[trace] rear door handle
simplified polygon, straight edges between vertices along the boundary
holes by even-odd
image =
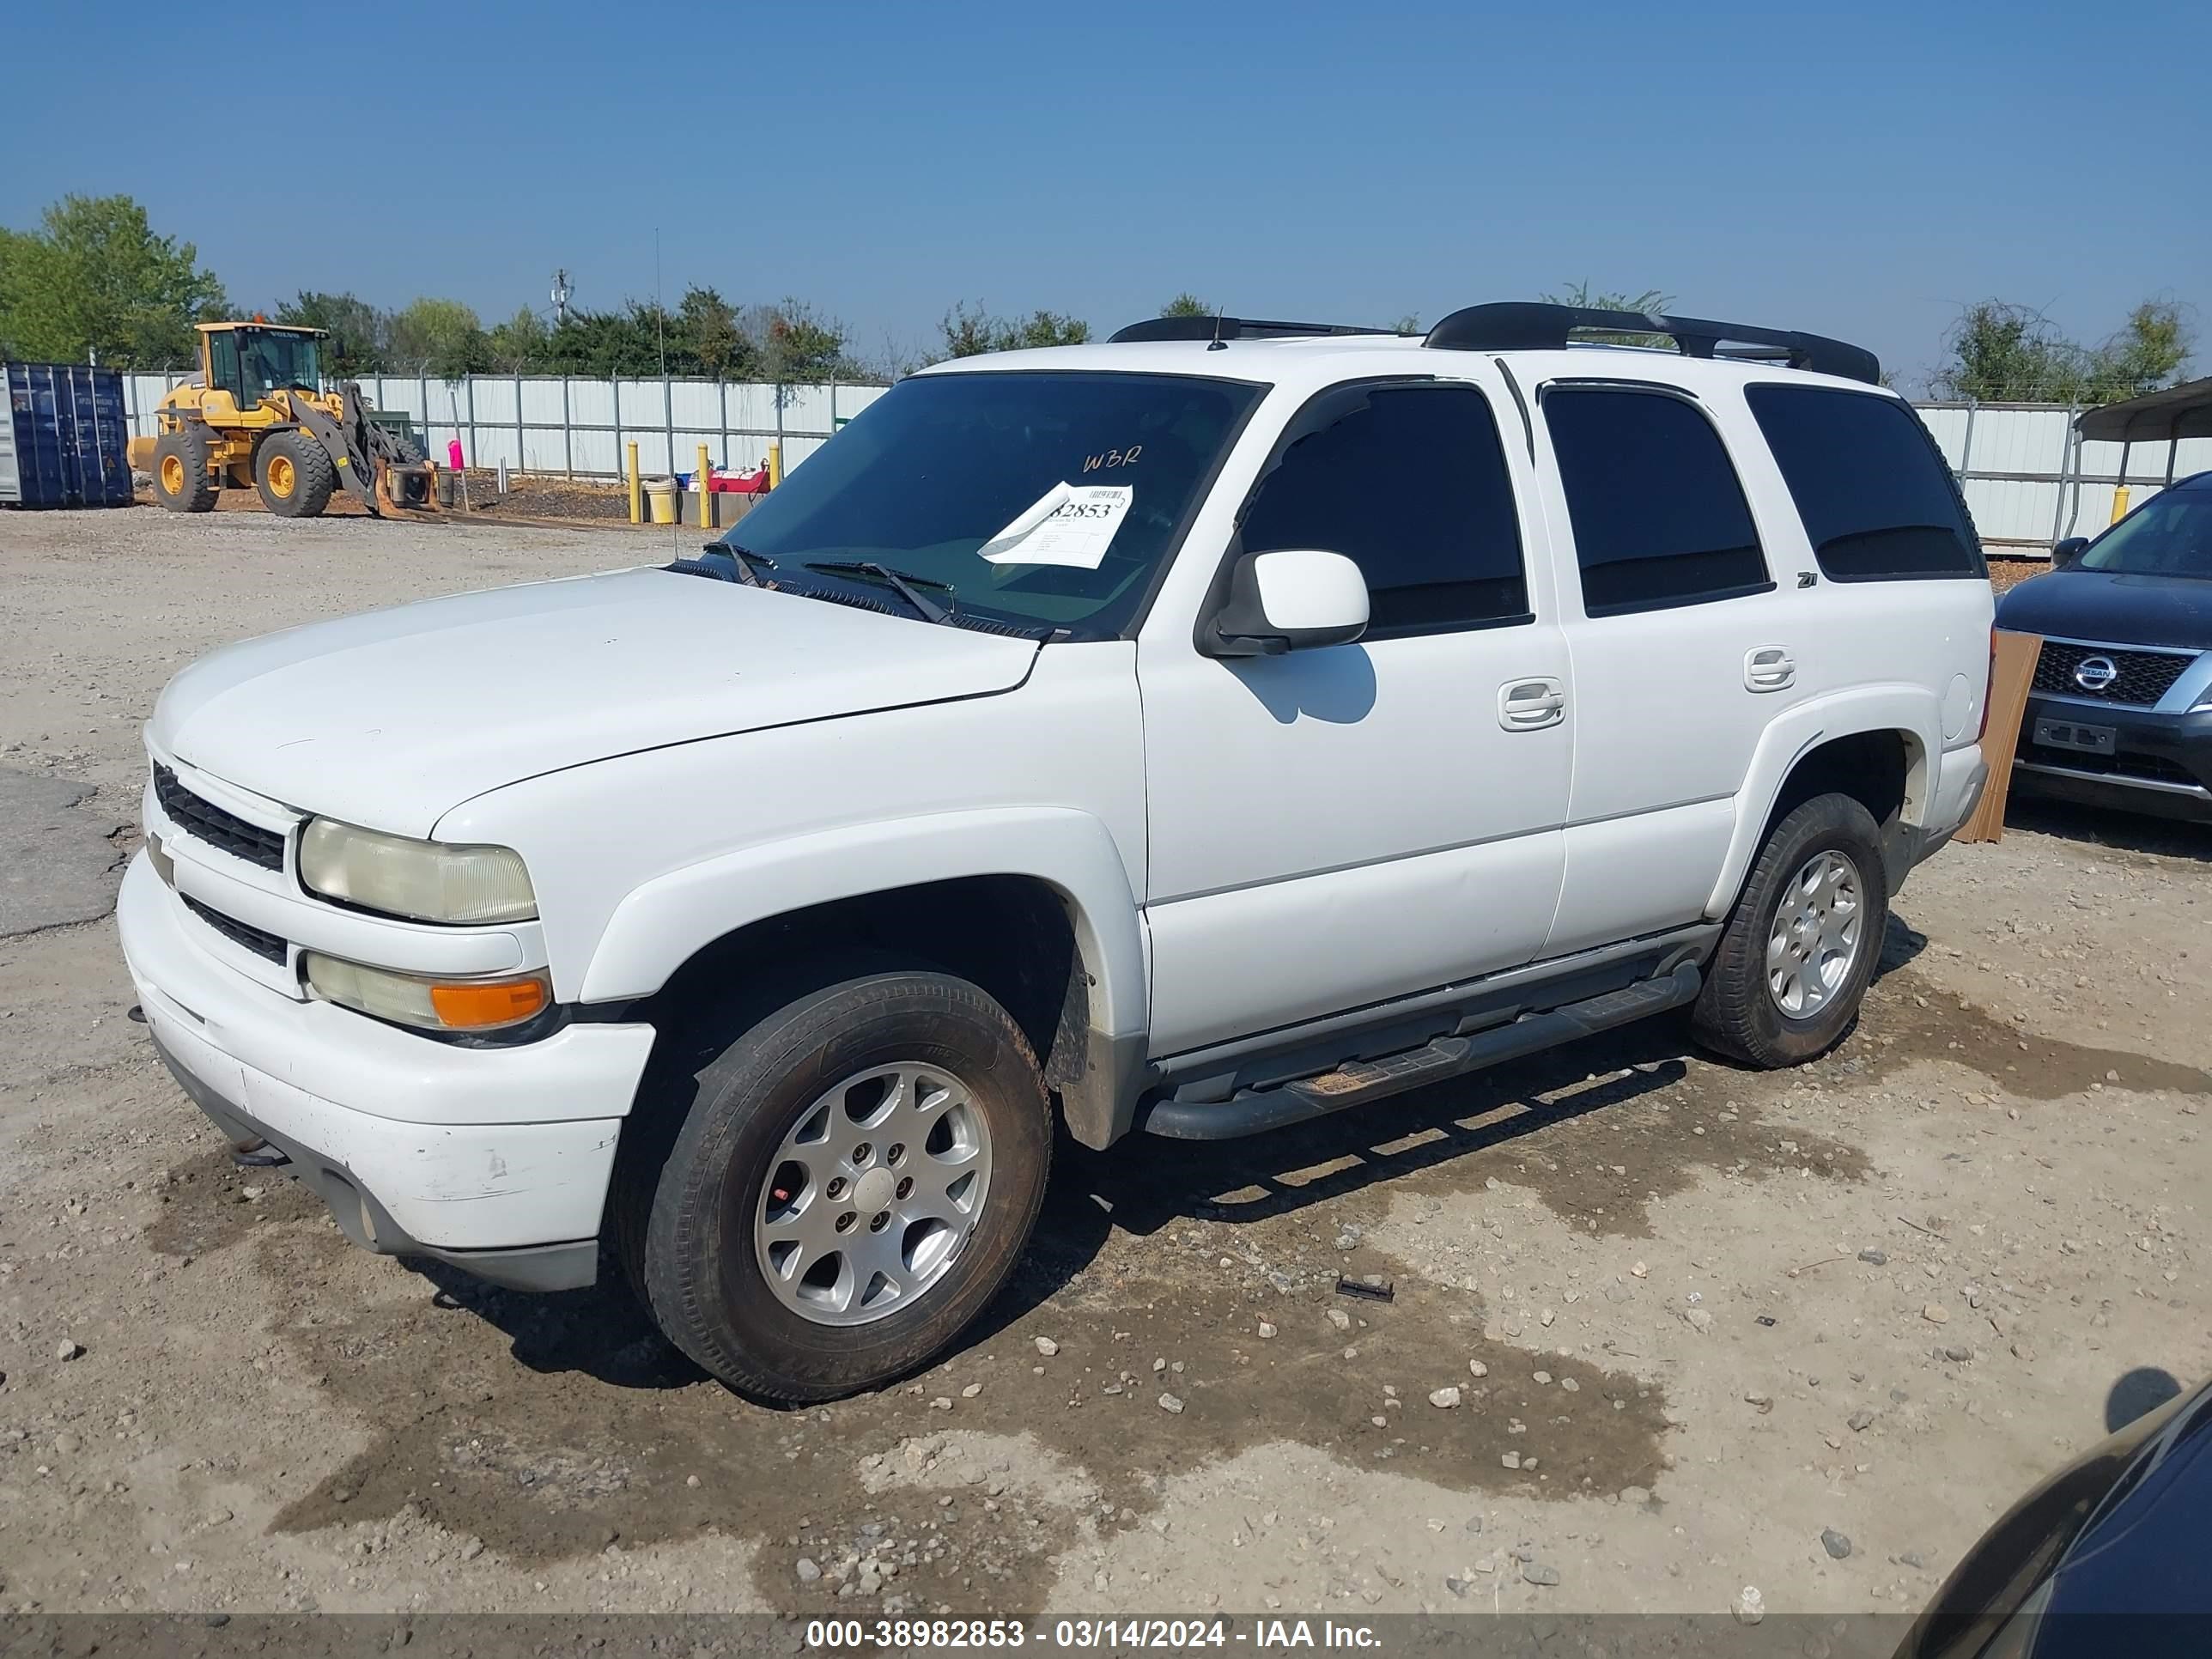
[[[1558,678],[1541,677],[1508,682],[1499,688],[1498,703],[1499,725],[1507,731],[1534,731],[1556,725],[1563,721],[1566,702],[1564,686]]]
[[[1787,647],[1778,646],[1753,647],[1747,653],[1745,659],[1744,681],[1747,689],[1753,692],[1768,692],[1788,688],[1795,683],[1796,665]]]

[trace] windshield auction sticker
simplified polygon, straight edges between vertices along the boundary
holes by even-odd
[[[1133,499],[1133,485],[1073,485],[1060,482],[978,550],[983,558],[994,563],[1047,565],[1097,570]]]

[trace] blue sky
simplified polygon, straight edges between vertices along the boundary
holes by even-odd
[[[2198,373],[2212,372],[2212,6],[1866,3],[1825,14],[1796,7],[1271,4],[810,4],[732,9],[509,1],[331,13],[353,33],[267,17],[188,35],[175,8],[114,0],[100,6],[22,6],[9,25],[0,222],[21,227],[64,191],[133,193],[166,231],[191,239],[241,304],[270,304],[301,288],[349,289],[386,306],[428,292],[465,300],[489,322],[545,301],[550,271],[565,264],[581,305],[653,295],[656,225],[665,294],[704,281],[738,302],[799,295],[846,320],[862,354],[924,345],[953,301],[1070,311],[1109,331],[1188,288],[1234,313],[1380,322],[1572,283],[1674,294],[1683,311],[1821,331],[1870,344],[1910,384],[1941,358],[1940,337],[1961,303],[1992,295],[2039,306],[2077,337],[2101,337],[2142,297],[2165,295],[2197,307]],[[330,125],[357,122],[393,172],[317,173],[346,154]]]

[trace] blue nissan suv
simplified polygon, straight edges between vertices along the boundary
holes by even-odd
[[[2053,568],[2004,594],[1996,611],[1998,627],[2044,637],[2018,743],[2014,789],[2161,816],[2212,822],[2212,471],[2189,477],[2157,494],[2093,541],[2070,538],[2053,548]]]

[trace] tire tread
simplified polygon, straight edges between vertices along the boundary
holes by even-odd
[[[157,439],[153,459],[155,497],[165,507],[188,513],[204,513],[214,509],[218,487],[210,475],[206,430],[187,423],[173,432],[163,433]],[[187,472],[186,489],[174,498],[164,494],[161,483],[162,459],[173,453],[183,462]]]
[[[792,998],[748,1025],[732,1019],[720,1029],[738,1031],[698,1070],[688,1104],[669,1097],[648,1117],[631,1157],[618,1157],[616,1184],[610,1196],[609,1231],[630,1280],[669,1340],[708,1372],[749,1396],[787,1404],[829,1399],[888,1380],[888,1376],[859,1376],[831,1356],[769,1364],[746,1347],[728,1316],[718,1252],[702,1247],[701,1190],[734,1154],[732,1145],[752,1120],[746,1102],[761,1100],[783,1078],[819,1053],[828,1036],[868,1016],[936,1016],[981,1024],[1021,1073],[1015,1084],[1035,1100],[1040,1116],[1040,1160],[1049,1166],[1048,1100],[1036,1057],[1020,1029],[1000,1005],[978,987],[942,974],[910,971],[846,980]],[[899,1342],[892,1367],[900,1374],[934,1355],[996,1292],[1025,1243],[1041,1207],[1046,1170],[1039,1169],[1013,1225],[1006,1267],[969,1308],[950,1302]],[[714,1048],[712,1026],[696,1025],[675,1037],[658,1080],[663,1087],[682,1088],[688,1060]],[[993,1200],[1015,1198],[1013,1185],[994,1174]],[[889,1321],[847,1329],[874,1333]]]
[[[1863,805],[1850,796],[1833,793],[1814,796],[1784,816],[1770,831],[1746,878],[1719,944],[1707,966],[1704,986],[1692,1012],[1692,1031],[1706,1046],[1748,1065],[1771,1070],[1804,1063],[1830,1048],[1850,1030],[1881,951],[1888,909],[1877,826]],[[1766,915],[1778,889],[1813,852],[1839,840],[1852,856],[1867,896],[1862,920],[1862,955],[1853,970],[1858,986],[1804,1029],[1790,1030],[1771,1002],[1765,982]]]

